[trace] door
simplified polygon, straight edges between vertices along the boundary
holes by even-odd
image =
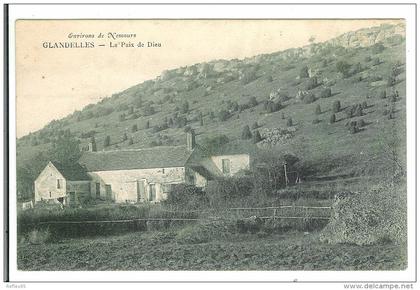
[[[137,181],[137,202],[140,202],[145,200],[145,186],[144,181],[140,180],[142,181]]]
[[[156,185],[154,184],[150,184],[149,187],[149,201],[156,201]]]

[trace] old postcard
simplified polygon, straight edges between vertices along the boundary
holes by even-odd
[[[406,271],[408,267],[407,208],[407,24],[404,18],[358,19],[268,19],[17,19],[15,24],[16,132],[16,193],[16,230],[16,267],[21,272],[54,271],[319,271]]]

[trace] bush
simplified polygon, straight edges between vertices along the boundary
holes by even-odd
[[[188,208],[193,208],[202,207],[208,205],[208,200],[205,193],[199,188],[192,185],[182,184],[178,184],[173,186],[172,187],[167,198],[163,203],[167,204],[180,206]]]
[[[380,92],[379,91],[379,96],[381,99],[385,99],[387,96],[387,95],[385,90],[384,90]]]
[[[257,130],[256,130],[253,135],[253,142],[254,144],[259,142],[263,140],[262,139],[260,132]]]
[[[337,113],[341,111],[341,105],[340,101],[336,100],[338,101],[334,101],[333,106],[333,113]]]
[[[322,113],[320,105],[319,104],[316,106],[315,113],[316,115],[320,115]]]
[[[219,111],[218,116],[219,120],[222,121],[222,122],[227,120],[228,118],[229,120],[230,115],[228,111],[224,110],[220,110],[222,111]]]
[[[356,124],[357,127],[361,128],[365,126],[366,124],[364,120],[365,119],[359,119]]]
[[[310,90],[315,88],[319,85],[317,77],[311,77],[307,83],[306,84],[306,90]]]
[[[209,182],[206,188],[206,193],[209,200],[212,206],[225,205],[227,201],[238,198],[242,198],[251,194],[253,190],[254,186],[254,180],[250,177],[245,176],[241,177],[232,177],[220,178],[216,180]]]
[[[308,68],[309,67],[305,66],[301,68],[299,76],[301,78],[309,78],[309,73]]]
[[[303,101],[305,104],[309,104],[314,102],[315,101],[316,101],[315,95],[313,93],[309,93],[305,95],[303,99]]]
[[[332,93],[331,92],[331,88],[327,88],[323,89],[320,93],[320,98],[327,98],[331,97]]]
[[[104,142],[104,147],[106,147],[110,146],[111,139],[109,135],[105,137]]]
[[[348,77],[350,75],[349,72],[351,65],[344,61],[338,61],[336,64],[336,68],[338,72],[342,74],[344,77]]]
[[[322,232],[321,237],[321,241],[333,244],[342,243],[347,243],[361,245],[370,245],[380,243],[388,240],[395,244],[405,244],[407,241],[406,199],[406,193],[405,189],[391,185],[389,186],[381,186],[367,192],[359,192],[337,199],[333,205],[333,211],[334,213],[330,222]]]

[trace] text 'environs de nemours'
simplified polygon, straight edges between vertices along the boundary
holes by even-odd
[[[90,39],[99,38],[97,39],[106,38],[115,40],[118,39],[131,38],[135,38],[138,36],[134,33],[122,33],[112,32],[109,32],[105,33],[100,33],[96,34],[88,33],[70,33],[68,34],[68,38],[75,39]]]

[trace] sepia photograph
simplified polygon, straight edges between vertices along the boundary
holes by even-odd
[[[407,19],[391,18],[314,19],[309,17],[292,19],[29,19],[21,18],[14,21],[15,69],[15,120],[10,120],[16,131],[16,187],[10,205],[14,210],[16,255],[8,258],[15,261],[18,272],[49,272],[140,271],[144,273],[158,271],[280,271],[338,271],[404,272],[409,268],[407,160],[407,38]]]

